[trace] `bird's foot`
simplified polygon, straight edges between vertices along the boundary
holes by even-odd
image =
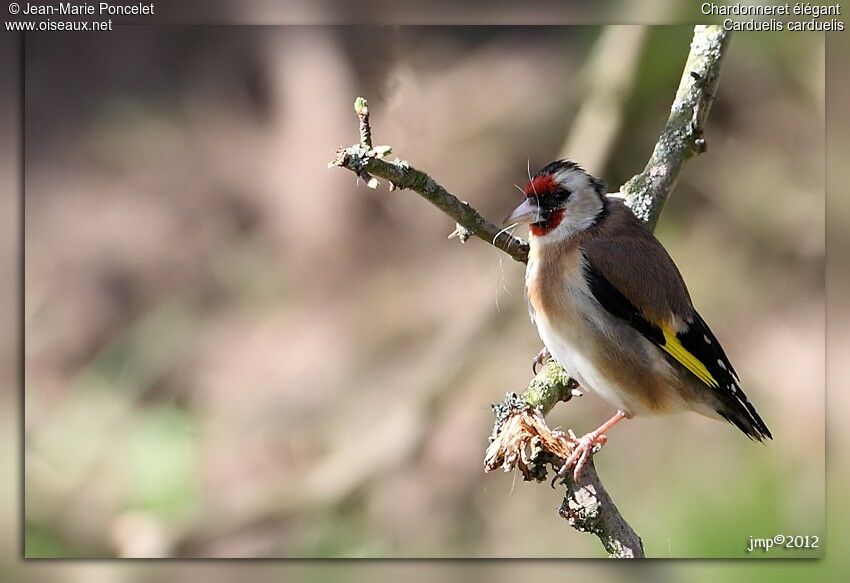
[[[578,481],[584,467],[590,456],[598,451],[607,441],[606,432],[620,421],[629,417],[624,411],[618,410],[616,414],[592,432],[584,435],[577,439],[570,431],[569,440],[571,447],[571,452],[551,483],[553,487],[556,480],[565,476],[570,467],[574,467],[573,474],[574,480]]]
[[[568,456],[552,481],[552,487],[558,479],[565,477],[570,468],[573,468],[573,479],[578,481],[581,476],[583,469],[591,455],[597,452],[607,441],[607,437],[603,434],[599,434],[595,432],[591,432],[579,438],[572,438],[572,447],[570,455]]]
[[[551,359],[551,355],[547,348],[544,346],[538,353],[535,357],[532,362],[532,368],[533,374],[537,375],[537,367],[543,365],[547,360]]]

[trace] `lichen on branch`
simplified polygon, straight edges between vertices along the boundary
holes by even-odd
[[[654,230],[664,206],[677,182],[686,162],[691,158],[705,151],[706,142],[703,136],[703,126],[717,90],[720,68],[728,48],[731,35],[720,26],[700,26],[695,27],[688,57],[669,116],[644,170],[625,183],[619,190],[625,202],[639,219],[643,221],[650,230]]]

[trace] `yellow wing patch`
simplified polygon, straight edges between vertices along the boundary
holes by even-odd
[[[665,342],[661,347],[708,386],[716,388],[719,384],[702,362],[684,347],[678,339],[674,330],[665,326],[661,326]]]

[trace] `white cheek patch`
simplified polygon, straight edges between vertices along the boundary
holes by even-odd
[[[572,193],[564,207],[564,216],[557,227],[544,235],[536,238],[540,243],[552,243],[562,241],[586,229],[594,224],[602,210],[603,204],[596,192],[586,185],[586,181],[582,181],[585,187]]]

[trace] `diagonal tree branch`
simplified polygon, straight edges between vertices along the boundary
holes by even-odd
[[[448,191],[427,174],[400,160],[386,160],[377,152],[378,148],[367,149],[361,145],[355,145],[338,151],[334,160],[329,165],[344,167],[365,178],[364,173],[368,175],[367,182],[374,177],[382,178],[390,182],[392,189],[401,188],[413,190],[419,194],[456,221],[458,227],[453,235],[459,237],[464,242],[473,235],[493,245],[523,264],[527,261],[528,245],[525,241],[511,235],[486,219],[475,209]]]
[[[340,167],[347,168],[366,180],[368,186],[375,188],[379,185],[373,177],[379,177],[389,182],[391,191],[398,188],[413,190],[456,221],[456,229],[449,237],[457,237],[464,243],[473,235],[495,246],[519,262],[526,263],[528,255],[528,244],[521,239],[513,236],[486,219],[475,209],[448,191],[429,175],[413,167],[405,161],[384,159],[392,151],[389,146],[372,146],[368,107],[365,99],[358,97],[354,106],[360,122],[360,143],[346,148],[339,148],[328,167]]]
[[[661,212],[687,161],[707,149],[702,128],[715,95],[721,66],[729,45],[729,34],[719,26],[695,26],[689,54],[669,116],[645,169],[622,186],[619,193],[610,196],[621,197],[650,230],[654,230]],[[547,464],[557,469],[569,452],[569,440],[563,433],[550,431],[543,417],[559,402],[580,395],[575,382],[555,362],[549,362],[535,377],[520,397],[510,392],[503,403],[494,406],[496,422],[485,460],[485,471],[501,467],[506,471],[518,469],[525,479],[544,480]],[[448,191],[429,175],[400,160],[385,160],[391,149],[387,146],[373,146],[367,101],[359,97],[354,106],[360,122],[361,143],[337,150],[334,160],[327,165],[347,168],[365,180],[369,187],[377,188],[379,178],[389,181],[391,189],[403,188],[415,191],[456,221],[457,227],[452,235],[464,242],[473,235],[497,247],[519,262],[527,262],[528,243],[501,230],[468,204]],[[591,459],[579,481],[565,477],[566,494],[559,512],[577,530],[594,533],[612,557],[644,557],[641,539],[621,515],[599,479]]]

